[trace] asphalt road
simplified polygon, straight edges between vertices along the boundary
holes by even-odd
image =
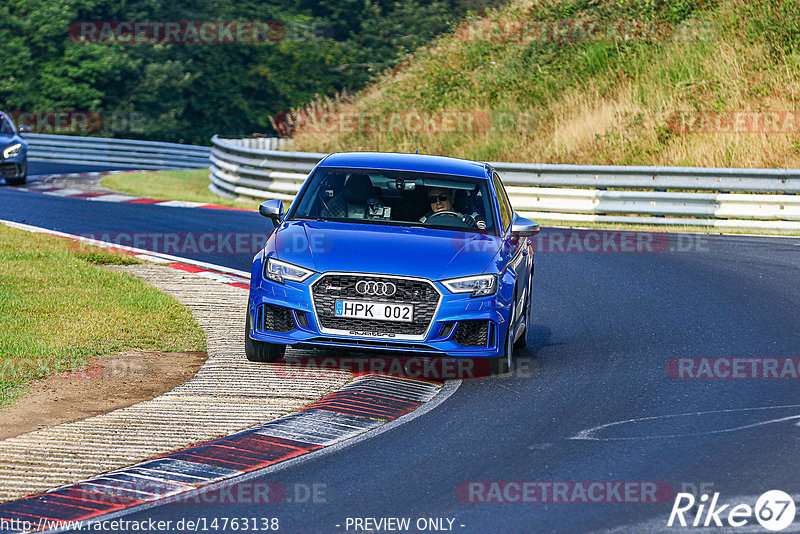
[[[439,406],[405,424],[340,450],[319,454],[191,501],[175,502],[125,515],[123,520],[171,520],[174,532],[178,521],[204,518],[206,531],[234,531],[230,523],[222,530],[224,518],[278,518],[281,532],[366,532],[353,527],[355,518],[410,518],[413,528],[418,518],[451,518],[454,532],[681,532],[687,529],[666,527],[676,492],[694,487],[720,493],[719,503],[754,503],[757,496],[775,488],[800,496],[800,465],[798,455],[800,392],[797,379],[691,379],[670,377],[668,362],[674,358],[800,358],[800,239],[673,235],[668,246],[620,253],[619,234],[595,232],[609,243],[599,251],[572,248],[570,252],[540,252],[535,256],[534,325],[514,374],[467,380]],[[260,232],[267,223],[255,214],[89,202],[15,191],[0,187],[0,212],[4,218],[74,233],[114,229],[119,232]],[[656,502],[583,502],[575,487],[587,488],[590,481],[627,482],[630,488],[669,487],[669,492],[656,494]],[[495,502],[520,495],[507,482],[567,483],[566,502]],[[252,504],[253,488],[267,481],[286,485],[291,502]],[[251,254],[197,255],[201,259],[248,271]],[[587,234],[551,229],[543,231],[545,242],[587,242]],[[530,499],[542,500],[541,485],[531,485]],[[500,481],[501,485],[474,485],[478,481]]]
[[[82,173],[100,171],[121,170],[130,169],[130,166],[122,166],[110,164],[103,164],[91,165],[84,163],[77,163],[73,164],[59,163],[40,161],[28,161],[28,170],[29,176],[51,174]]]
[[[250,272],[253,255],[262,248],[271,225],[269,221],[255,212],[206,209],[194,209],[124,203],[88,201],[16,190],[0,185],[0,218],[114,243],[167,253]]]

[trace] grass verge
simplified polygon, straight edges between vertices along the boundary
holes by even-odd
[[[189,310],[175,300],[132,276],[103,269],[97,265],[140,263],[136,258],[64,239],[30,233],[0,225],[0,371],[0,407],[23,393],[30,382],[65,371],[83,369],[89,358],[135,348],[162,351],[205,351],[205,334],[193,319]]]
[[[210,182],[208,178],[209,170],[203,167],[202,169],[155,171],[120,173],[108,175],[102,179],[101,185],[125,194],[156,199],[193,201],[239,208],[257,210],[260,202],[253,200],[240,200],[221,198],[207,189]]]

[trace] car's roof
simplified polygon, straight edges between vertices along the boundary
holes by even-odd
[[[464,176],[476,178],[487,178],[487,164],[468,160],[440,156],[402,153],[374,152],[345,152],[329,154],[320,164],[321,167],[332,167],[395,170]]]

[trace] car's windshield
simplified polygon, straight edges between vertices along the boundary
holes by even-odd
[[[486,180],[456,176],[399,171],[329,168],[317,168],[290,218],[398,225],[421,226],[464,230],[485,233],[495,233],[495,226],[492,206]]]

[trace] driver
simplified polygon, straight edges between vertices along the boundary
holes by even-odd
[[[454,210],[455,196],[455,191],[449,188],[435,187],[430,187],[428,191],[428,198],[431,208],[420,220],[423,224],[434,214],[440,212],[450,212],[458,217],[470,227],[476,227],[480,229],[486,229],[486,222],[476,213],[466,216],[457,212]]]

